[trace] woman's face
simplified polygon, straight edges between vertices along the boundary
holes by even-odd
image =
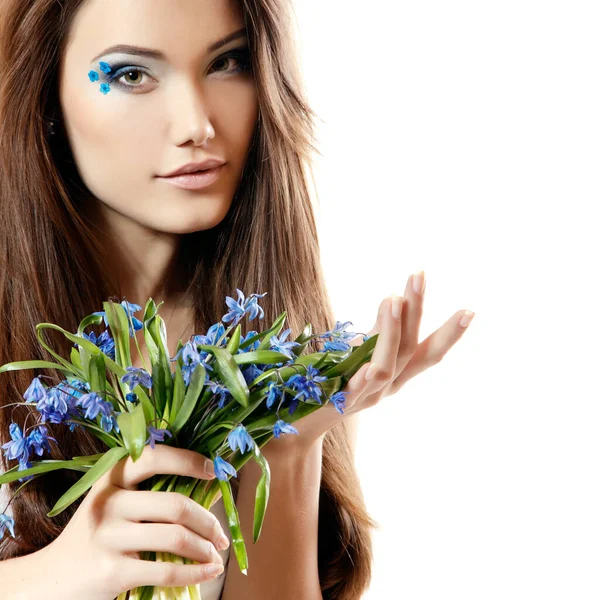
[[[60,101],[66,132],[80,176],[93,195],[100,201],[97,205],[104,217],[138,224],[155,231],[181,234],[212,228],[226,216],[239,183],[258,115],[258,103],[245,34],[216,49],[210,47],[244,27],[243,13],[237,2],[230,0],[86,0],[78,11],[72,25],[60,66]],[[158,177],[169,173],[190,162],[199,162],[209,158],[225,160],[218,179],[203,189],[181,189]],[[110,50],[111,46],[124,44],[162,53],[162,57]]]

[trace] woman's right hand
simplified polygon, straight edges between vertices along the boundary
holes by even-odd
[[[219,546],[221,536],[229,543],[218,519],[212,513],[181,493],[173,492],[137,490],[139,483],[157,474],[174,474],[203,479],[214,479],[211,460],[194,451],[158,444],[153,448],[146,446],[136,463],[127,455],[93,485],[65,528],[55,540],[38,552],[51,576],[47,598],[54,598],[52,585],[68,590],[68,595],[60,598],[85,598],[89,600],[113,600],[121,593],[139,586],[150,585],[167,587],[193,585],[213,578],[223,571],[223,561],[216,549],[224,550],[227,545]],[[200,564],[187,565],[141,560],[139,551],[167,552],[192,559]],[[207,567],[212,564],[221,565],[221,570],[213,575],[207,573]]]

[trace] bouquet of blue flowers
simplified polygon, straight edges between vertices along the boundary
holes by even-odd
[[[38,375],[23,394],[24,402],[36,404],[38,423],[22,431],[15,422],[9,426],[11,441],[2,446],[7,458],[18,460],[18,464],[0,476],[0,485],[17,480],[24,481],[16,493],[34,477],[65,467],[85,473],[56,503],[47,516],[54,517],[74,502],[126,455],[136,462],[147,444],[163,443],[196,451],[213,459],[216,479],[200,480],[174,475],[156,475],[139,485],[153,491],[178,491],[210,510],[221,491],[232,539],[232,545],[240,570],[247,575],[248,559],[229,480],[251,458],[263,469],[256,493],[253,532],[254,544],[259,539],[269,496],[270,468],[260,449],[274,437],[298,432],[292,423],[331,402],[341,414],[345,406],[343,389],[349,379],[371,357],[378,335],[364,336],[361,346],[351,346],[348,342],[360,334],[345,331],[350,322],[337,322],[333,331],[313,335],[310,323],[295,340],[286,340],[292,329],[283,330],[287,312],[282,312],[268,330],[242,334],[240,320],[265,316],[257,301],[267,294],[251,294],[247,299],[238,288],[238,301],[226,296],[229,312],[204,335],[194,335],[185,345],[179,340],[175,357],[169,357],[165,324],[153,299],[147,301],[141,321],[133,315],[142,307],[128,302],[104,301],[103,310],[83,318],[75,334],[49,322],[36,325],[38,340],[56,361],[20,361],[2,365],[0,372],[25,369],[55,369],[65,374],[57,385],[46,386]],[[47,423],[68,425],[72,432],[76,427],[88,428],[109,447],[106,453],[63,460],[30,460],[30,452],[42,456],[45,449],[50,450]],[[58,330],[73,344],[69,361],[55,352],[44,339],[44,329]],[[167,553],[145,552],[141,558],[190,564],[192,560]],[[127,597],[143,600],[153,597],[154,587],[146,586],[127,593]],[[142,328],[151,365],[146,365],[134,333]],[[145,369],[132,366],[130,338],[133,338]],[[0,514],[0,536],[6,527],[14,537],[14,521],[7,514]],[[311,339],[324,341],[324,348],[311,354],[302,354]],[[105,325],[101,334],[85,333],[88,327]],[[198,598],[198,593],[190,588],[190,598]]]

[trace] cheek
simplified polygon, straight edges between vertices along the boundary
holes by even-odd
[[[242,86],[234,93],[222,94],[217,104],[218,122],[214,124],[217,131],[217,138],[221,137],[227,150],[231,153],[231,159],[240,165],[245,159],[258,118],[258,100],[254,84],[249,82],[248,85]]]
[[[93,91],[98,94],[98,98],[91,96],[90,92],[68,95],[62,105],[63,115],[67,135],[77,168],[83,181],[93,194],[99,197],[115,192],[133,192],[129,187],[140,183],[135,178],[147,173],[147,163],[146,156],[151,150],[148,128],[126,109],[126,103],[119,102],[120,98],[110,97],[112,90],[105,96],[99,91],[97,83]]]

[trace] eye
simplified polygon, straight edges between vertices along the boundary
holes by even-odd
[[[229,72],[234,73],[244,72],[250,69],[250,55],[248,47],[244,47],[233,50],[221,56],[213,63],[213,67],[216,67],[216,72],[223,73]],[[233,68],[228,69],[227,67],[231,65],[232,61],[239,63]],[[218,68],[222,66],[226,68]]]
[[[113,83],[122,88],[133,88],[140,87],[144,75],[149,75],[143,70],[137,67],[131,66],[127,66],[121,67],[117,65],[113,67],[114,72],[115,73],[108,78],[108,83],[113,84]]]

